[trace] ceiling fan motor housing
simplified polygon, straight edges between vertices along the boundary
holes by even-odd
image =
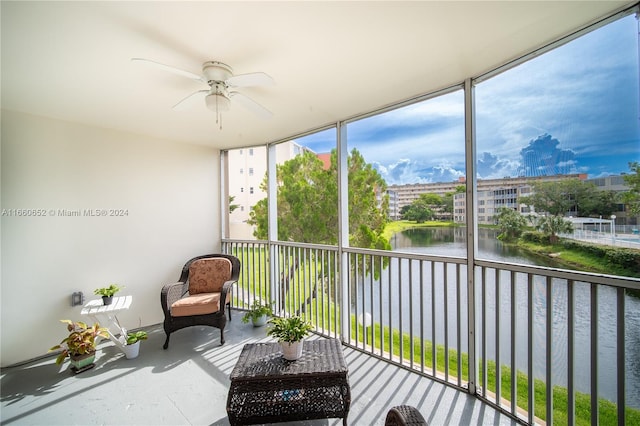
[[[221,62],[215,61],[208,61],[203,64],[203,74],[209,84],[216,83],[221,83],[233,76],[233,71],[231,67]]]

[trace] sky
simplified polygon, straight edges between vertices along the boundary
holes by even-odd
[[[585,173],[592,178],[629,172],[629,161],[640,161],[640,119],[639,24],[635,16],[631,15],[594,31],[567,44],[476,85],[476,151],[478,179],[577,173]],[[443,96],[351,123],[347,127],[348,150],[357,148],[367,161],[375,166],[389,185],[454,181],[465,175],[464,140],[464,96],[461,90]],[[296,140],[318,153],[328,152],[335,147],[335,129]]]

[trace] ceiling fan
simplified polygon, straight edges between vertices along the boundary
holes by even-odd
[[[140,61],[193,80],[207,84],[210,88],[197,91],[185,97],[172,107],[176,110],[181,110],[204,98],[206,107],[216,112],[216,122],[218,122],[222,111],[229,111],[231,101],[238,103],[262,118],[268,119],[273,115],[270,111],[243,93],[231,89],[235,88],[257,86],[267,86],[276,84],[268,74],[262,72],[234,75],[232,69],[229,65],[216,61],[203,62],[201,75],[186,71],[148,59],[140,58],[132,58],[131,61]]]

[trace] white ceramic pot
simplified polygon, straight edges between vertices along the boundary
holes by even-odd
[[[302,355],[303,345],[303,340],[295,342],[280,342],[282,348],[283,356],[286,359],[292,361],[299,359]]]
[[[127,359],[131,359],[135,358],[139,355],[140,341],[139,339],[138,341],[134,343],[129,345],[125,345],[123,348],[123,351]]]
[[[254,327],[260,327],[265,325],[267,321],[267,315],[261,315],[263,316],[253,319],[252,322]]]

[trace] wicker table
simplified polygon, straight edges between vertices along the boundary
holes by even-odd
[[[295,361],[287,361],[282,356],[279,343],[268,343],[246,344],[230,376],[231,382],[227,403],[227,412],[231,425],[267,423],[326,418],[342,418],[345,426],[350,405],[350,387],[348,381],[348,371],[343,355],[341,344],[337,339],[304,340],[303,356]]]

